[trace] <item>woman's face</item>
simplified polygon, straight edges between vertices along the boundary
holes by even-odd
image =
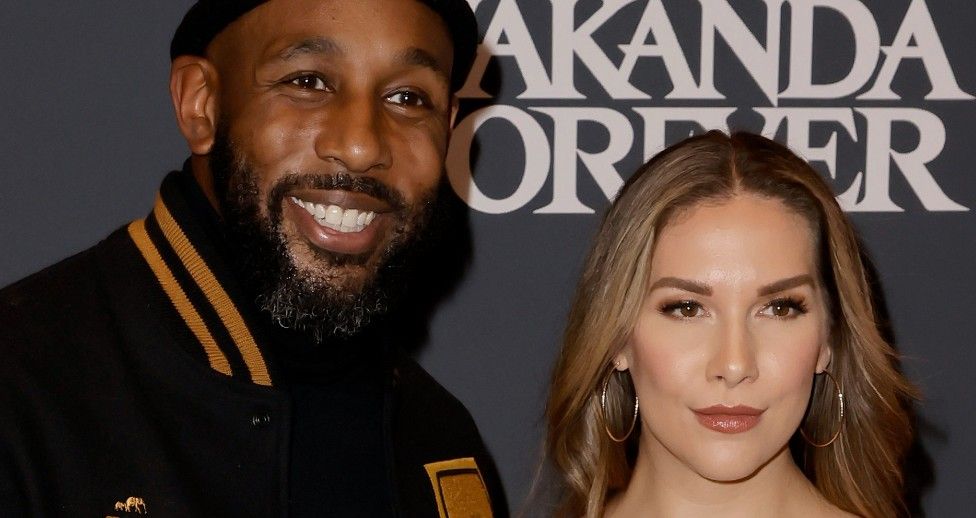
[[[683,466],[712,481],[735,481],[751,475],[782,451],[800,424],[810,397],[814,374],[823,370],[830,361],[826,309],[817,269],[812,232],[807,221],[777,200],[741,193],[730,200],[700,204],[680,213],[659,233],[651,264],[649,288],[630,342],[618,357],[620,369],[629,368],[639,397],[642,428],[640,456],[649,455],[656,466]]]

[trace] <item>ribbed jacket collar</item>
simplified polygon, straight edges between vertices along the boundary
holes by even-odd
[[[211,368],[228,376],[243,378],[261,386],[271,386],[273,382],[264,353],[259,345],[261,332],[258,328],[253,304],[242,303],[246,298],[225,258],[227,247],[216,215],[188,172],[173,172],[164,179],[151,212],[145,219],[134,221],[128,227],[128,233],[165,293],[202,348]]]

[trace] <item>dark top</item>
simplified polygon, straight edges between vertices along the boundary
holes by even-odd
[[[328,502],[331,510],[342,516],[387,516],[394,514],[383,434],[383,410],[390,351],[385,336],[376,331],[351,339],[315,343],[305,334],[276,326],[262,313],[254,318],[264,324],[267,362],[276,368],[275,385],[288,394],[291,408],[290,463],[288,475],[290,517],[296,518],[321,516],[321,502]],[[186,202],[186,206],[204,229],[216,252],[225,262],[234,251],[225,236],[216,213],[187,168],[177,176],[176,186]]]
[[[310,343],[297,336],[294,340],[276,340],[276,346],[269,352],[279,367],[279,382],[290,396],[292,410],[291,453],[289,503],[292,517],[321,517],[320,505],[323,500],[331,502],[330,506],[367,516],[386,516],[393,512],[383,434],[383,413],[386,377],[384,369],[376,367],[384,365],[385,345],[378,337],[372,337],[352,343]]]
[[[467,410],[411,359],[396,349],[396,330],[387,330],[354,344],[328,344],[315,348],[275,326],[248,301],[223,258],[219,226],[201,205],[202,195],[186,175],[174,173],[164,180],[155,208],[148,217],[117,231],[97,246],[0,290],[0,506],[3,516],[328,516],[504,516],[508,513],[496,472]]]

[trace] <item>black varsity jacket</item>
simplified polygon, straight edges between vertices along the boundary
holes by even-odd
[[[287,395],[275,387],[275,369],[266,360],[266,346],[251,305],[242,304],[238,286],[213,249],[206,229],[195,221],[173,173],[166,179],[150,215],[117,231],[98,245],[0,291],[0,516],[129,517],[287,517],[290,409]],[[411,359],[399,353],[390,359],[383,416],[391,490],[399,517],[483,517],[508,515],[498,476],[467,410]],[[330,516],[327,502],[323,502],[322,516]]]

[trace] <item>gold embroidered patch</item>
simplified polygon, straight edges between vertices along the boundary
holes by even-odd
[[[489,496],[479,469],[474,459],[469,457],[431,463],[425,465],[433,487],[440,518],[491,518],[492,514]]]
[[[148,514],[147,506],[143,498],[131,496],[126,499],[127,500],[115,502],[114,509],[116,511],[123,511],[127,513],[133,513],[141,515]]]

